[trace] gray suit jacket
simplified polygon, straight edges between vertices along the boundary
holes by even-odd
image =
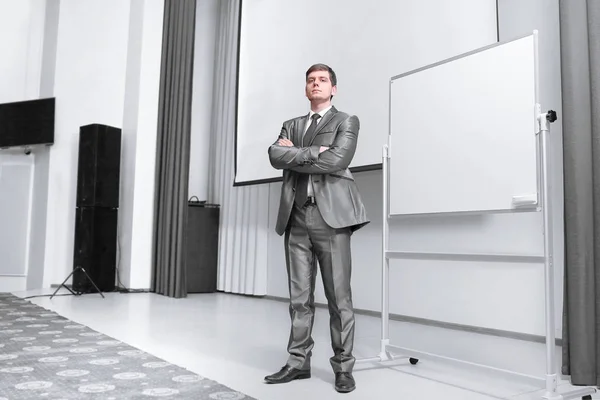
[[[307,120],[307,114],[284,122],[278,139],[283,138],[291,140],[295,146],[291,147],[277,145],[277,141],[268,148],[271,165],[275,168],[284,170],[276,232],[281,235],[285,232],[294,202],[297,177],[302,173],[313,174],[313,188],[316,201],[323,218],[328,225],[334,228],[350,227],[354,231],[369,223],[358,188],[348,167],[352,160],[356,149],[360,124],[357,116],[351,116],[332,107],[318,124],[315,134],[306,147],[302,147],[302,138]],[[319,153],[320,146],[329,146],[329,150]]]

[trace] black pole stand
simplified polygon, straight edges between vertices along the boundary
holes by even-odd
[[[88,279],[92,284],[100,295],[104,298],[106,297],[103,294],[88,274],[83,267],[79,266],[73,269],[73,270],[61,284],[52,295],[50,298],[51,299],[55,296],[62,286],[66,289],[72,294],[76,296],[80,296],[83,292],[75,292],[70,288],[65,285],[66,281],[73,275],[75,271],[80,270],[85,274]]]

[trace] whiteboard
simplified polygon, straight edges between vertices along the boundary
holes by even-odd
[[[537,31],[530,35],[508,42],[490,46],[392,78],[390,82],[390,128],[389,201],[390,215],[401,215],[468,212],[498,212],[522,209],[522,202],[515,203],[515,199],[534,199],[530,206],[535,209],[538,198],[538,148],[536,135],[537,71]]]

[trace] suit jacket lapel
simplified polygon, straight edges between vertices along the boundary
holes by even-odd
[[[294,125],[294,129],[292,141],[296,146],[302,147],[302,142],[303,134],[307,118],[308,118],[308,114],[305,116],[297,118]]]
[[[322,119],[317,126],[316,130],[315,130],[313,135],[312,138],[309,138],[308,146],[312,145],[312,143],[317,134],[321,131],[326,124],[332,119],[335,113],[337,113],[337,110],[333,105],[330,110],[324,115]]]

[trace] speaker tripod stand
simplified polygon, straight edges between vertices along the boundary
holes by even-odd
[[[75,296],[79,296],[83,294],[83,292],[79,292],[79,291],[76,292],[67,286],[65,284],[70,277],[77,271],[79,270],[83,272],[86,276],[89,281],[90,281],[97,291],[102,297],[102,298],[106,298],[89,275],[82,266],[77,266],[77,267],[73,269],[73,270],[55,291],[50,298],[51,299],[55,296],[60,289],[62,287],[63,287],[69,291],[69,292]]]

